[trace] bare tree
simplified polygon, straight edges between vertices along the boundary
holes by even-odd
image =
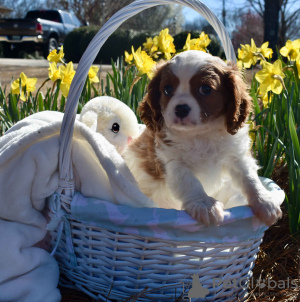
[[[292,11],[291,6],[292,4],[299,3],[299,1],[293,0],[281,0],[280,18],[279,41],[279,45],[284,45],[288,38],[292,39],[297,37],[298,39],[299,37],[300,25],[299,19],[300,15],[300,8],[296,9],[297,10]]]
[[[170,34],[174,35],[180,31],[181,31],[184,18],[182,14],[182,7],[177,5],[165,5],[161,6],[157,6],[143,11],[126,21],[121,27],[127,29],[132,29],[136,30],[145,31],[155,32],[167,27],[170,29]]]
[[[232,42],[235,50],[240,47],[240,44],[250,44],[251,37],[253,38],[257,46],[260,46],[264,41],[263,19],[255,12],[249,11],[246,13],[239,12],[238,16],[236,16],[239,20],[240,25],[238,23],[232,33]],[[237,23],[237,19],[235,20]]]
[[[0,6],[8,7],[8,8],[12,9],[12,13],[7,14],[7,17],[16,18],[23,18],[27,12],[28,11],[34,9],[46,8],[43,4],[43,1],[39,0],[34,0],[30,1],[24,0],[17,0],[13,1],[9,0],[0,0]]]
[[[48,8],[65,9],[63,10],[73,11],[78,18],[81,22],[88,21],[92,25],[102,25],[115,13],[123,7],[134,1],[132,0],[116,0],[112,1],[106,0],[46,0],[46,4]]]
[[[278,39],[276,45],[283,46],[288,38],[292,39],[296,38],[299,34],[300,28],[300,23],[299,19],[300,15],[300,9],[299,5],[295,8],[295,4],[299,4],[299,0],[246,0],[250,5],[258,14],[264,21],[264,29],[265,35],[264,40],[269,41],[271,46],[274,42],[271,43],[272,39]],[[269,33],[272,36],[268,36]]]

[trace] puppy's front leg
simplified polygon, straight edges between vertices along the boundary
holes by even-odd
[[[235,182],[237,186],[241,187],[244,194],[247,198],[249,204],[253,210],[254,214],[264,223],[269,226],[275,223],[282,215],[280,207],[276,202],[273,195],[263,186],[257,174],[257,166],[254,159],[248,155],[237,160],[232,161],[232,165],[230,169],[231,174],[233,182]]]
[[[224,216],[223,209],[223,204],[219,202],[213,198],[208,196],[205,192],[203,187],[199,180],[195,177],[190,168],[184,166],[182,162],[178,162],[174,160],[166,164],[167,183],[173,193],[175,197],[183,202],[182,208],[192,217],[196,220],[206,225],[214,224],[216,225],[220,224],[223,220]]]

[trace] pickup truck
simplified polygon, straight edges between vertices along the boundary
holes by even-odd
[[[19,51],[23,50],[30,53],[36,50],[42,51],[44,57],[47,57],[50,51],[57,49],[64,43],[65,36],[74,29],[83,25],[74,14],[60,10],[33,10],[28,11],[24,19],[0,19],[0,41],[2,44],[4,57],[17,57]]]

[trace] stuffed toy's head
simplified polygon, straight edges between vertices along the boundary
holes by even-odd
[[[119,100],[112,97],[105,96],[101,97],[97,97],[89,101],[82,109],[79,120],[96,132],[101,133],[110,143],[114,145],[119,153],[122,154],[126,147],[133,139],[139,135],[139,128],[137,119],[134,113],[129,107]]]

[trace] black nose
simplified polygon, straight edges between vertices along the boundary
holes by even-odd
[[[177,105],[175,108],[175,112],[176,116],[182,119],[187,116],[188,116],[189,113],[191,109],[187,104],[182,104],[184,105]]]

